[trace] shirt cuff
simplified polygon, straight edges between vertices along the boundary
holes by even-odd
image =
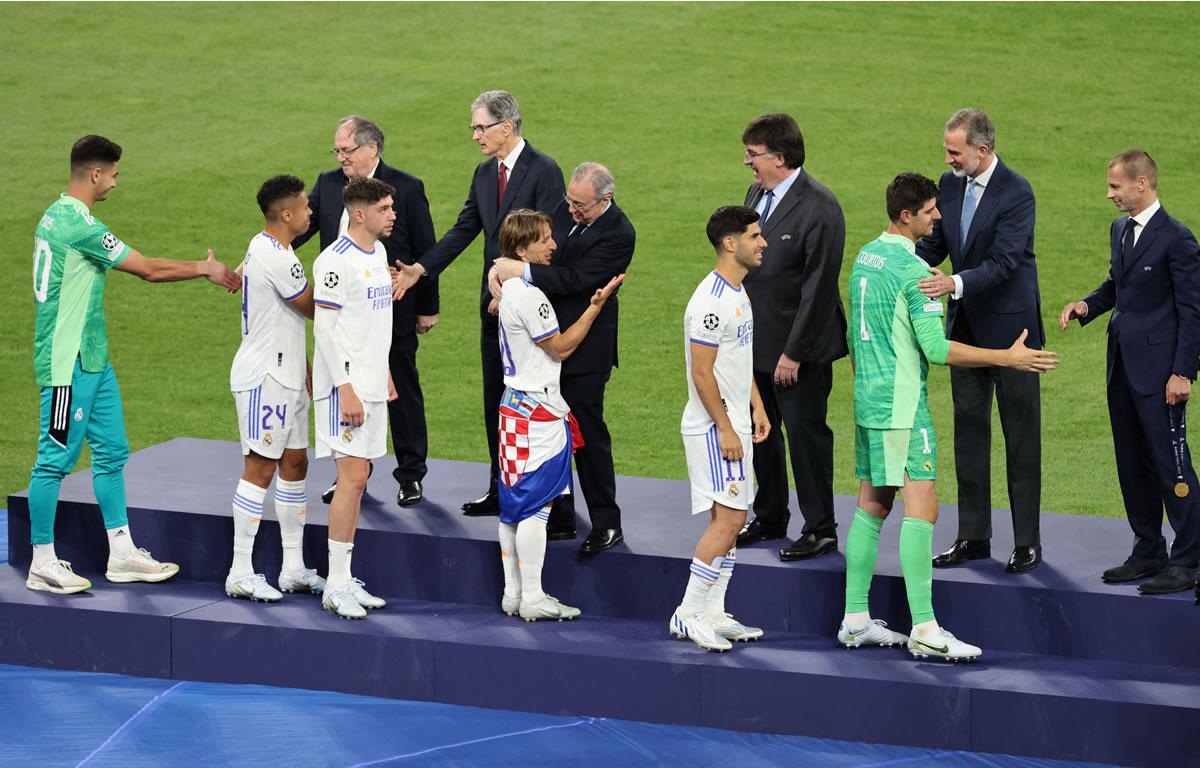
[[[961,276],[956,274],[950,276],[954,282],[955,288],[950,297],[955,300],[959,300],[963,298],[963,284]]]
[[[524,267],[524,280],[528,283],[532,285],[533,281],[532,280],[531,267],[529,263],[526,263]]]

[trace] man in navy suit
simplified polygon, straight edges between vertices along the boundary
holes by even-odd
[[[483,232],[485,236],[480,295],[481,336],[480,342],[483,376],[483,409],[491,462],[491,476],[488,490],[482,497],[462,504],[463,511],[469,515],[498,515],[497,469],[498,406],[504,390],[503,369],[499,350],[497,317],[487,311],[491,299],[487,284],[488,271],[500,254],[498,240],[500,224],[508,212],[519,209],[532,209],[549,214],[562,202],[565,190],[561,170],[553,159],[537,150],[522,137],[519,107],[514,97],[506,91],[484,91],[471,104],[471,130],[474,139],[487,159],[477,165],[465,203],[456,222],[433,247],[413,264],[402,268],[393,279],[394,297],[399,299],[413,286],[438,275]]]
[[[1074,317],[1083,326],[1110,310],[1106,381],[1118,476],[1128,519],[1135,536],[1133,551],[1125,563],[1102,573],[1105,582],[1118,583],[1150,578],[1139,585],[1141,593],[1156,594],[1189,590],[1196,582],[1200,555],[1200,491],[1183,430],[1174,431],[1182,422],[1200,356],[1200,247],[1192,233],[1163,209],[1157,199],[1157,167],[1145,150],[1133,149],[1120,154],[1108,165],[1108,197],[1123,214],[1110,225],[1110,271],[1106,280],[1081,301],[1066,304],[1059,317],[1063,331]],[[1164,507],[1175,536],[1169,555],[1161,532]]]
[[[496,262],[495,277],[500,283],[511,277],[523,277],[549,297],[561,327],[569,327],[590,305],[593,293],[617,275],[627,271],[635,246],[635,229],[614,200],[615,179],[608,169],[598,163],[584,162],[574,169],[566,196],[552,214],[552,235],[557,247],[550,265],[532,265],[508,258]],[[594,554],[615,546],[623,540],[619,507],[616,501],[615,476],[610,435],[604,419],[604,392],[613,368],[617,366],[618,294],[614,292],[596,319],[588,336],[562,365],[560,381],[563,396],[578,421],[584,444],[573,456],[593,527],[580,548],[581,554]],[[574,496],[565,495],[556,500],[549,519],[548,536],[553,539],[567,539],[576,537]]]
[[[341,167],[320,174],[309,195],[309,207],[312,212],[310,229],[292,242],[296,249],[318,233],[322,251],[346,232],[348,218],[341,194],[351,178],[376,178],[394,187],[393,206],[397,216],[391,235],[382,240],[390,262],[412,263],[434,245],[435,236],[428,202],[420,179],[383,163],[384,134],[376,123],[356,114],[338,122],[332,151]],[[438,322],[439,302],[437,279],[424,282],[419,289],[393,305],[393,333],[388,362],[398,395],[388,406],[390,428],[397,464],[393,474],[399,484],[397,503],[403,506],[415,504],[423,498],[422,482],[425,475],[428,444],[424,402],[416,363],[417,335],[428,332]],[[333,487],[322,495],[327,504],[332,497]]]
[[[955,272],[949,276],[936,269],[919,286],[931,299],[948,295],[947,336],[952,340],[983,348],[1009,348],[1023,330],[1028,330],[1027,347],[1041,349],[1045,344],[1034,250],[1035,198],[1030,184],[995,156],[995,130],[987,115],[979,109],[962,109],[949,118],[944,131],[945,162],[952,168],[940,178],[938,204],[942,218],[917,245],[917,254],[934,268],[948,256]],[[1041,460],[1039,375],[1010,369],[988,367],[950,370],[954,414],[954,447],[958,488],[959,528],[954,546],[932,560],[937,568],[989,557],[992,528],[990,473],[992,400],[995,393],[1005,440],[1009,498],[1013,521],[1015,547],[1007,563],[1007,572],[1025,572],[1041,563],[1040,518]]]

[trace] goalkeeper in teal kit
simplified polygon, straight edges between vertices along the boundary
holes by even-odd
[[[147,550],[135,547],[127,523],[123,468],[129,453],[120,394],[109,358],[103,306],[105,281],[109,268],[127,272],[152,282],[178,281],[203,277],[234,292],[241,280],[209,253],[207,261],[178,261],[145,257],[121,241],[90,212],[116,185],[122,148],[101,136],[79,138],[71,150],[71,178],[67,192],[49,207],[37,225],[33,258],[33,286],[36,309],[34,360],[37,383],[42,393],[37,458],[32,474],[29,495],[33,557],[26,585],[31,589],[69,595],[92,587],[90,581],[74,573],[69,562],[58,559],[54,549],[54,522],[61,481],[73,467],[86,439],[92,452],[93,484],[110,544],[105,578],[114,582],[159,582],[173,577],[179,566],[155,560]]]
[[[981,349],[945,339],[942,323],[943,305],[922,295],[917,284],[930,270],[916,255],[914,243],[933,230],[933,222],[939,219],[936,184],[919,174],[903,173],[890,183],[886,196],[890,224],[887,231],[861,249],[854,262],[849,283],[850,311],[847,334],[855,378],[854,390],[856,473],[861,482],[857,506],[846,540],[846,612],[836,639],[846,647],[905,645],[916,658],[934,657],[954,661],[974,659],[981,654],[980,648],[961,641],[937,623],[932,606],[932,531],[937,517],[936,478],[936,439],[927,403],[926,380],[929,363],[969,367],[1000,366],[1041,373],[1057,367],[1056,353],[1024,347],[1025,331],[1008,350]],[[903,497],[905,514],[900,533],[900,557],[914,629],[908,637],[871,618],[867,602],[882,524],[892,509],[897,488]]]

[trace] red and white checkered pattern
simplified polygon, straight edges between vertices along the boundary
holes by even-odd
[[[499,461],[501,478],[506,487],[513,487],[524,473],[530,456],[529,419],[503,407],[500,412],[499,429]]]

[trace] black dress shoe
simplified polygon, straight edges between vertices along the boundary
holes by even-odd
[[[933,567],[947,567],[960,565],[971,560],[990,558],[990,540],[969,540],[957,539],[950,549],[935,556],[932,561]]]
[[[737,546],[744,546],[765,540],[785,538],[787,530],[771,527],[756,518],[743,528],[737,537],[736,542]]]
[[[1039,566],[1042,561],[1041,545],[1032,546],[1017,546],[1010,557],[1005,570],[1010,573],[1019,573],[1031,570]]]
[[[1139,585],[1139,592],[1146,594],[1165,594],[1190,590],[1196,585],[1196,572],[1192,569],[1174,565],[1169,565],[1157,575]]]
[[[332,485],[322,493],[321,498],[323,503],[328,504],[332,501],[337,485],[336,478]],[[369,461],[368,466],[368,480],[373,472],[373,462]]]
[[[578,536],[575,527],[563,528],[547,526],[547,540],[573,540]]]
[[[487,516],[499,514],[498,491],[494,488],[490,488],[486,494],[480,498],[463,503],[461,508],[464,514],[468,516]]]
[[[589,534],[581,546],[580,553],[587,555],[594,554],[611,548],[623,542],[623,534],[620,528],[610,528],[608,529],[593,529]]]
[[[779,557],[781,561],[793,561],[813,558],[818,556],[837,551],[837,540],[836,535],[808,533],[795,540],[791,545],[779,551]]]
[[[410,506],[420,502],[423,498],[423,488],[420,480],[402,480],[399,485],[399,489],[397,497],[397,504],[401,506]]]
[[[1166,568],[1167,564],[1166,559],[1154,558],[1145,558],[1132,555],[1122,565],[1103,571],[1102,580],[1107,583],[1121,583],[1140,580],[1156,576]]]

